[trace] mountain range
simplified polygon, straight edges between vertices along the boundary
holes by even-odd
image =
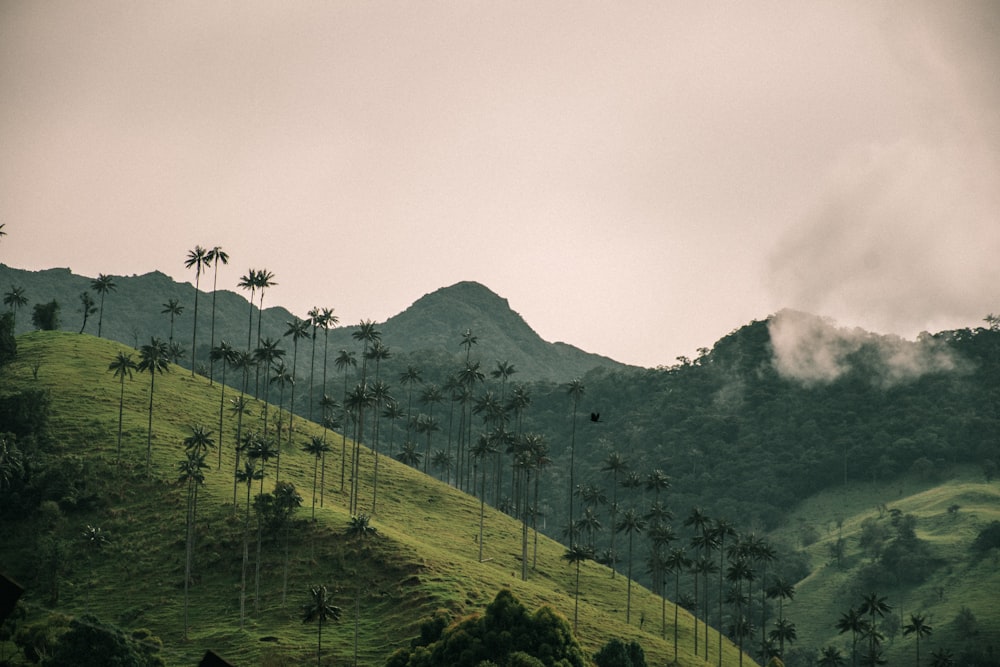
[[[626,365],[565,343],[544,341],[505,300],[480,283],[464,281],[420,297],[409,308],[378,325],[384,343],[394,354],[458,358],[463,331],[470,330],[476,336],[479,356],[487,360],[504,360],[517,367],[520,379],[565,382],[594,368],[622,368]],[[174,339],[189,351],[192,338],[195,289],[190,283],[179,283],[160,271],[140,275],[111,277],[117,287],[106,295],[101,336],[137,347],[154,335],[166,341],[170,336],[170,316],[162,312],[168,299],[175,298],[185,310],[175,320]],[[5,293],[13,286],[22,287],[29,304],[18,313],[16,333],[32,331],[31,310],[35,304],[56,300],[60,305],[61,330],[80,331],[83,320],[79,294],[90,290],[92,278],[72,273],[67,267],[30,272],[0,264],[0,285]],[[215,294],[215,341],[225,340],[242,350],[251,318],[256,329],[258,312],[242,294],[222,289]],[[261,336],[280,339],[296,316],[281,306],[265,305],[260,324]],[[207,363],[210,341],[212,293],[199,293],[198,318],[198,363]],[[356,325],[342,323],[329,331],[329,350],[355,349],[358,343],[351,338]],[[98,333],[98,313],[88,319],[86,332]],[[302,357],[297,373],[305,376],[308,360]]]

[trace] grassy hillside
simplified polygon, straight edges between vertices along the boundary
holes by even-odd
[[[335,451],[327,459],[325,507],[316,509],[316,523],[310,522],[313,462],[301,449],[310,435],[322,435],[321,428],[296,418],[293,445],[282,450],[281,479],[293,482],[305,501],[288,536],[287,589],[282,535],[264,543],[259,599],[253,595],[254,540],[250,542],[251,564],[246,627],[240,631],[239,594],[246,487],[240,487],[236,509],[233,505],[234,419],[226,411],[219,470],[215,450],[207,458],[213,464],[199,493],[198,537],[190,596],[190,630],[185,641],[182,626],[183,611],[185,487],[175,481],[185,438],[196,424],[217,431],[221,386],[177,367],[155,379],[151,478],[144,471],[150,375],[137,375],[125,386],[123,464],[114,466],[120,386],[106,368],[119,351],[135,352],[115,342],[67,332],[34,332],[18,337],[18,360],[1,371],[0,392],[42,387],[51,394],[50,446],[69,476],[82,480],[57,511],[52,504],[20,521],[6,520],[0,554],[5,572],[28,587],[24,600],[32,621],[54,611],[72,615],[87,612],[127,629],[147,628],[163,640],[162,654],[170,665],[192,665],[210,647],[236,664],[297,664],[315,655],[315,626],[301,624],[299,609],[312,585],[327,584],[344,612],[340,622],[324,629],[325,657],[332,664],[349,664],[357,620],[360,665],[378,665],[417,634],[421,620],[442,609],[454,617],[483,610],[500,588],[509,587],[530,610],[546,603],[570,618],[573,612],[573,570],[562,558],[564,547],[540,535],[536,566],[525,583],[520,580],[520,524],[487,508],[483,563],[478,560],[479,501],[396,462],[380,457],[377,504],[372,512],[373,453],[362,449],[360,501],[379,536],[364,544],[345,538],[347,490],[340,487],[340,435],[330,434]],[[651,664],[663,664],[673,657],[673,645],[660,639],[660,599],[643,589],[633,589],[632,625],[625,624],[626,579],[593,562],[581,568],[579,638],[591,654],[612,637],[640,641]],[[39,554],[53,535],[64,541],[67,554],[55,579]],[[693,655],[692,619],[681,609],[680,665],[706,664]],[[87,526],[99,527],[110,539],[102,551],[90,550],[81,535]],[[724,664],[737,664],[737,650],[726,642]],[[274,461],[268,463],[265,491],[274,487]],[[248,418],[252,425],[263,413],[258,404]],[[51,602],[53,580],[59,583],[58,602]],[[667,603],[667,635],[674,606]]]
[[[812,574],[796,584],[796,598],[785,606],[788,616],[796,622],[801,645],[816,648],[836,645],[849,659],[851,634],[838,635],[835,625],[841,614],[859,603],[862,595],[874,591],[887,597],[894,617],[885,624],[887,656],[893,665],[914,664],[915,639],[903,636],[899,626],[907,624],[911,614],[923,614],[934,633],[921,642],[922,661],[934,651],[945,649],[957,656],[971,646],[981,649],[1000,646],[1000,599],[1000,571],[997,567],[997,550],[978,558],[969,547],[982,529],[1000,518],[1000,484],[986,482],[980,469],[960,466],[935,473],[947,479],[932,481],[914,476],[883,484],[860,483],[817,494],[797,507],[785,531],[778,531],[778,537],[787,541],[804,540],[814,566]],[[879,571],[873,564],[873,550],[861,548],[866,528],[876,535],[881,528],[891,535],[894,513],[915,517],[915,533],[928,557],[906,561],[910,571]],[[978,621],[974,628],[965,628],[957,619],[964,606]],[[832,548],[840,538],[845,546],[839,565]],[[912,576],[921,559],[927,567],[926,577]],[[877,588],[871,580],[872,574],[881,574]]]

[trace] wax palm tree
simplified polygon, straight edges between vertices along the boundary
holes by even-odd
[[[215,325],[218,269],[219,262],[228,266],[229,256],[220,246],[215,246],[206,253],[206,261],[213,266],[212,314],[211,315],[211,327],[210,350],[215,350]],[[211,385],[214,381],[214,362],[216,359],[210,357],[209,376]]]
[[[653,579],[655,592],[661,597],[661,637],[665,639],[666,635],[666,574],[668,570],[665,550],[677,538],[671,526],[647,514],[646,519],[651,522],[648,532],[652,548],[649,562],[650,566],[649,571]]]
[[[197,489],[204,481],[205,455],[194,448],[187,448],[185,459],[179,462],[178,467],[180,475],[178,481],[187,484],[186,522],[186,551],[185,558],[183,632],[184,638],[187,639],[188,621],[188,597],[191,575],[197,505]]]
[[[339,319],[334,313],[334,308],[323,308],[321,314],[321,321],[324,334],[322,384],[322,390],[324,394],[328,391],[327,387],[328,349],[329,335],[330,329],[334,327],[339,323]]]
[[[725,550],[725,542],[728,537],[736,537],[735,527],[725,518],[716,519],[709,529],[715,542],[718,544],[719,559],[718,574],[719,572],[718,586],[719,590],[717,626],[720,630],[718,634],[718,666],[722,667],[722,649],[723,597],[724,588],[723,584]],[[706,600],[708,592],[706,587]]]
[[[675,581],[674,612],[673,626],[674,664],[678,664],[678,618],[680,594],[679,589],[680,573],[691,567],[691,561],[687,557],[684,548],[674,548],[665,558],[664,564],[668,571],[674,574]]]
[[[377,535],[377,530],[371,525],[369,516],[365,514],[352,516],[348,524],[346,534],[353,539],[363,544],[368,540]],[[360,608],[361,576],[355,576],[356,585],[355,598],[355,619],[354,642],[354,665],[358,664],[359,625],[360,613]]]
[[[249,412],[249,403],[245,396],[248,387],[249,371],[254,362],[252,356],[248,351],[234,350],[231,364],[235,370],[239,371],[241,376],[240,396],[231,400],[231,411],[237,418],[237,426],[235,444],[235,457],[234,474],[238,474],[240,467],[240,453],[243,448],[242,427],[244,415]],[[234,481],[234,506],[236,506],[236,486]]]
[[[394,453],[394,435],[396,431],[395,423],[401,418],[405,416],[405,414],[397,400],[391,400],[386,403],[382,413],[382,417],[388,419],[390,424],[390,436],[388,452],[389,457],[392,458]]]
[[[760,640],[762,646],[765,640],[765,626],[767,619],[766,593],[767,587],[767,567],[777,559],[777,554],[773,547],[761,538],[751,534],[746,541],[746,547],[750,558],[760,566],[760,578],[761,633]]]
[[[318,622],[317,666],[322,664],[322,634],[323,624],[327,621],[336,621],[340,619],[342,612],[340,608],[331,604],[329,594],[325,585],[311,587],[309,600],[303,607],[303,623]]]
[[[367,369],[368,351],[370,346],[381,339],[381,332],[377,330],[374,322],[370,320],[362,320],[359,324],[356,330],[352,332],[352,338],[362,343],[362,374],[361,381],[363,385],[367,380]]]
[[[83,333],[90,315],[94,314],[97,310],[95,303],[89,292],[85,291],[78,295],[81,303],[81,310],[83,314],[83,321],[79,333]]]
[[[157,338],[153,337],[150,343],[141,347],[140,352],[140,360],[136,367],[138,373],[147,372],[150,376],[150,396],[148,412],[147,445],[146,468],[147,477],[151,476],[151,435],[153,411],[153,404],[156,373],[160,374],[169,371],[168,352],[166,343]]]
[[[313,307],[307,312],[308,318],[306,321],[311,330],[310,335],[311,340],[309,388],[308,409],[308,417],[310,421],[315,421],[314,416],[314,402],[313,397],[315,381],[315,364],[316,342],[318,331],[323,325],[322,312],[319,307]]]
[[[486,496],[485,486],[486,468],[487,466],[486,459],[496,453],[496,444],[494,440],[483,434],[478,440],[476,445],[470,452],[476,461],[481,470],[480,495],[480,516],[478,541],[479,549],[478,561],[483,562],[483,545],[485,494]]]
[[[843,667],[845,661],[839,649],[832,646],[827,646],[822,650],[817,663],[818,667]]]
[[[17,311],[28,303],[28,299],[25,295],[23,287],[11,285],[11,290],[4,294],[4,303],[14,315],[14,323],[16,326],[16,317]]]
[[[120,382],[120,400],[119,409],[118,432],[116,456],[116,462],[120,461],[121,453],[121,445],[123,426],[123,404],[125,380],[127,376],[130,381],[133,376],[133,371],[137,370],[137,365],[133,360],[131,354],[126,353],[119,351],[115,359],[110,363],[108,368]]]
[[[532,520],[533,540],[532,569],[537,569],[537,556],[538,538],[537,519],[540,514],[539,507],[539,493],[540,479],[543,471],[553,462],[549,455],[549,448],[543,437],[537,434],[526,434],[524,437],[526,446],[534,461],[534,468],[538,471],[535,477],[534,496],[531,511]]]
[[[213,346],[210,353],[210,358],[214,368],[214,362],[220,361],[222,365],[222,372],[218,430],[219,434],[218,461],[217,468],[221,470],[223,422],[223,417],[225,404],[226,376],[228,366],[236,361],[236,351],[223,339],[218,346]]]
[[[212,436],[212,432],[207,430],[201,425],[191,427],[192,432],[183,442],[185,449],[191,451],[195,452],[195,454],[203,457],[208,453],[206,452],[216,444]]]
[[[864,634],[867,630],[869,625],[867,619],[864,618],[864,613],[859,609],[852,607],[846,612],[842,612],[840,618],[835,625],[840,635],[850,631],[852,635],[852,656],[851,661],[852,667],[857,667],[857,647],[858,637]]]
[[[604,472],[612,472],[612,502],[610,507],[611,525],[610,548],[613,552],[615,548],[615,538],[616,534],[615,527],[617,525],[618,499],[618,483],[619,475],[623,474],[628,469],[628,465],[625,459],[619,452],[611,451],[606,458],[601,469]],[[613,566],[611,569],[611,576],[614,578],[616,570]]]
[[[292,338],[293,344],[292,375],[294,375],[297,369],[297,346],[300,339],[308,338],[310,323],[308,320],[301,320],[297,318],[293,318],[292,322],[286,322],[287,329],[283,335]],[[289,445],[291,442],[295,404],[295,383],[293,380],[292,387],[291,404],[289,420]]]
[[[174,330],[175,318],[181,315],[185,307],[183,307],[176,298],[170,298],[167,302],[162,304],[163,308],[160,314],[168,314],[170,317],[170,330],[168,342],[172,344],[174,340]]]
[[[903,632],[904,636],[914,635],[916,639],[916,667],[920,666],[920,640],[931,635],[933,630],[931,626],[926,623],[926,617],[922,614],[910,614],[910,622],[903,627]]]
[[[98,337],[102,335],[103,312],[106,293],[110,291],[115,291],[117,287],[112,277],[105,274],[99,274],[97,278],[91,281],[91,289],[96,293],[100,295],[99,314]]]
[[[769,635],[770,641],[779,641],[779,649],[777,654],[779,658],[784,658],[784,648],[785,642],[794,643],[797,638],[797,634],[795,624],[783,618],[780,618],[776,621],[774,629],[770,631]]]
[[[615,527],[616,532],[624,532],[628,537],[628,554],[627,575],[628,579],[627,596],[626,623],[630,624],[631,594],[633,554],[633,540],[635,535],[639,534],[645,529],[646,525],[645,521],[634,508],[630,508],[623,513],[621,519]]]
[[[350,498],[349,508],[352,514],[356,513],[357,509],[360,484],[360,444],[363,437],[364,421],[364,410],[372,404],[372,397],[371,393],[365,384],[361,383],[345,398],[345,408],[354,415],[355,423],[355,432],[354,445],[352,453]]]
[[[575,488],[575,439],[577,416],[580,398],[585,394],[585,387],[581,379],[575,379],[567,385],[567,393],[572,400],[573,406],[571,429],[570,464],[569,477],[569,525],[573,531],[574,515],[573,491]],[[570,535],[570,543],[574,541],[574,535]]]
[[[357,362],[353,352],[342,349],[339,352],[337,357],[334,362],[336,366],[343,374],[343,395],[345,398],[343,423],[345,427],[342,433],[342,446],[341,459],[342,463],[341,472],[340,489],[343,490],[345,483],[346,451],[346,426],[348,418],[346,400],[348,379],[347,368],[356,368]]]
[[[263,303],[266,290],[270,287],[278,285],[274,280],[274,274],[266,269],[262,269],[257,271],[255,276],[256,288],[259,292],[259,298],[257,329],[257,348],[260,348],[262,343],[262,323]],[[255,379],[255,395],[259,395],[259,367],[258,373]]]
[[[396,455],[396,459],[405,465],[415,468],[418,468],[420,464],[422,456],[420,452],[416,449],[416,445],[411,442],[406,442],[401,447],[400,453]]]
[[[885,614],[891,611],[892,607],[887,602],[887,597],[881,597],[875,592],[871,592],[865,595],[859,608],[860,613],[869,615],[868,635],[869,641],[869,651],[868,655],[872,660],[876,655],[876,646],[879,642],[879,634],[876,629],[876,622],[875,617],[884,618]]]
[[[743,602],[746,598],[743,593],[743,584],[752,582],[755,576],[746,550],[742,550],[739,545],[734,545],[730,550],[731,558],[726,575],[727,580],[734,585],[737,608],[734,623],[734,629],[737,636],[740,657],[738,662],[742,666],[743,646],[743,641],[752,629],[749,621],[743,611]]]
[[[191,371],[192,377],[195,373],[197,354],[196,339],[198,315],[198,307],[200,284],[200,274],[209,264],[209,260],[208,251],[199,245],[196,245],[196,247],[188,253],[185,263],[186,268],[194,268],[196,272],[194,309],[194,318],[192,340],[192,348]]]
[[[320,401],[323,415],[322,421],[323,429],[322,441],[326,444],[328,431],[342,427],[340,420],[335,414],[342,407],[340,403],[327,394],[324,394]],[[326,452],[323,453],[321,464],[320,493],[320,507],[324,507],[325,483],[326,457]]]
[[[470,362],[471,346],[478,344],[478,337],[474,335],[471,329],[467,329],[463,331],[462,336],[461,346],[466,348],[466,364]]]
[[[580,572],[580,564],[586,560],[593,557],[593,553],[590,549],[583,546],[574,544],[573,546],[566,550],[562,557],[566,561],[575,566],[574,608],[573,631],[577,633],[578,617],[579,588]]]
[[[258,370],[263,366],[265,373],[265,378],[269,377],[272,370],[272,366],[284,356],[285,351],[278,347],[278,341],[269,337],[262,341],[258,347],[254,350],[253,355],[254,361]],[[268,387],[270,383],[265,381],[264,408],[264,432],[266,436],[267,430],[269,395]]]
[[[279,389],[278,410],[278,417],[276,427],[276,442],[278,453],[275,476],[277,482],[280,477],[280,460],[282,429],[282,419],[283,399],[286,387],[290,385],[294,390],[295,380],[288,368],[283,362],[279,362],[274,368],[274,373],[270,378],[269,383],[278,385]],[[289,433],[288,445],[291,446],[291,434]]]
[[[778,577],[773,580],[772,584],[767,590],[767,597],[770,599],[777,599],[779,602],[779,618],[783,618],[783,600],[793,600],[795,595],[795,590],[794,586],[782,577]]]
[[[431,435],[439,430],[439,422],[434,415],[434,406],[441,403],[444,399],[444,395],[436,385],[430,384],[421,391],[419,398],[421,403],[428,408],[427,420],[425,420],[425,430],[421,431],[427,436],[426,451],[429,453],[431,449]]]
[[[240,277],[238,284],[239,287],[250,292],[250,298],[248,299],[249,307],[249,313],[248,336],[246,350],[252,351],[253,312],[255,301],[255,293],[257,288],[258,278],[257,276],[258,272],[256,269],[249,269],[247,273]]]
[[[268,438],[266,434],[254,434],[247,446],[246,451],[247,457],[260,462],[261,482],[260,487],[260,494],[263,494],[264,485],[263,480],[265,473],[266,463],[277,456],[278,451],[275,443]]]
[[[422,382],[422,374],[420,370],[414,366],[410,365],[399,376],[399,381],[403,386],[407,387],[407,409],[406,407],[407,423],[406,438],[409,439],[410,435],[410,428],[412,421],[410,418],[412,415],[412,401],[413,385]]]
[[[379,453],[379,442],[380,422],[379,418],[381,415],[380,406],[386,402],[392,402],[392,397],[389,393],[389,388],[387,384],[380,380],[376,380],[372,385],[371,390],[373,423],[374,431],[372,451],[374,456],[373,475],[373,490],[371,512],[376,513],[376,506],[378,483]]]
[[[245,613],[246,587],[247,568],[249,560],[248,552],[249,536],[250,509],[251,505],[250,500],[251,490],[254,480],[263,479],[263,469],[257,467],[257,459],[249,456],[243,461],[243,468],[237,470],[235,477],[237,483],[246,483],[246,508],[244,520],[243,553],[241,576],[240,603],[240,629],[244,629]],[[245,437],[244,445],[249,452],[256,437],[253,433],[248,433]]]

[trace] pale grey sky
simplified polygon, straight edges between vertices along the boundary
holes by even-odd
[[[334,307],[344,324],[387,319],[430,291],[463,280],[478,280],[502,296],[548,341],[563,341],[631,364],[670,364],[750,321],[788,306],[832,317],[840,323],[913,337],[918,331],[976,325],[1000,304],[1000,2],[837,1],[731,2],[486,2],[22,1],[0,0],[0,222],[6,223],[0,261],[21,269],[67,266],[84,275],[144,273],[155,269],[194,282],[182,260],[195,244],[224,247],[232,263],[220,272],[220,286],[231,289],[250,266],[272,270],[279,284],[266,297],[303,317],[312,305]]]

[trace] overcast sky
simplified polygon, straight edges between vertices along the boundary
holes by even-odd
[[[833,317],[839,324],[904,335],[977,324],[1000,308],[1000,2],[837,2],[323,1],[0,1],[0,221],[8,234],[0,243],[0,261],[21,269],[67,267],[86,276],[142,274],[154,270],[194,282],[182,260],[195,245],[224,247],[232,262],[220,271],[220,286],[231,289],[248,268],[268,268],[278,280],[266,299],[304,317],[312,306],[334,307],[344,324],[393,316],[424,294],[465,279],[479,281],[504,297],[542,337],[645,366],[669,364],[750,321],[789,307]]]

